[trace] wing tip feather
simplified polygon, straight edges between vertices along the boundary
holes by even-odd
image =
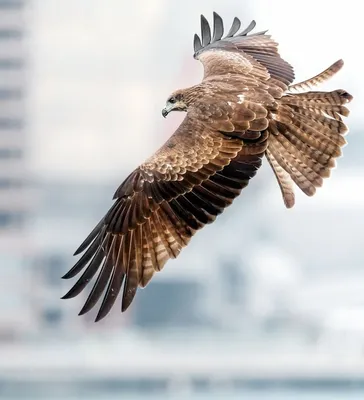
[[[213,25],[214,29],[213,36],[211,40],[211,43],[214,43],[220,40],[221,40],[222,37],[224,32],[224,28],[223,21],[220,15],[218,14],[214,11],[213,14]]]
[[[61,300],[65,300],[70,299],[76,297],[77,294],[74,294],[73,291],[74,291],[72,287],[67,293],[60,298]]]
[[[194,58],[197,58],[198,55],[209,46],[222,40],[228,40],[234,37],[243,36],[247,36],[256,26],[256,21],[252,20],[250,23],[242,32],[238,33],[241,27],[241,22],[238,17],[234,17],[231,27],[227,35],[223,38],[223,20],[219,14],[214,11],[213,14],[213,22],[214,32],[211,38],[211,30],[209,22],[203,14],[200,15],[201,31],[201,38],[195,33],[194,40]],[[263,35],[268,31],[263,31],[251,35],[249,36]]]
[[[194,37],[193,46],[194,44],[194,55],[195,57],[197,53],[203,48],[200,37],[199,38],[198,34],[195,34]]]
[[[208,46],[211,42],[211,31],[209,23],[205,16],[201,14],[200,18],[201,26],[201,34],[202,44],[204,47]]]
[[[238,36],[247,36],[248,32],[249,33],[254,29],[256,25],[256,21],[254,20],[252,20],[249,24],[242,32],[237,35]]]
[[[70,270],[67,272],[62,276],[61,275],[61,279],[64,279],[65,280],[73,278],[75,276],[70,272],[73,270]]]

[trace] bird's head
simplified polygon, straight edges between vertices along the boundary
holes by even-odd
[[[162,114],[164,118],[165,117],[172,111],[183,111],[187,112],[188,108],[188,103],[187,99],[183,90],[180,90],[173,93],[168,98],[165,106],[162,110]]]

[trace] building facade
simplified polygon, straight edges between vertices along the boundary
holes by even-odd
[[[0,281],[0,302],[1,306],[0,321],[0,338],[15,338],[28,330],[31,319],[29,295],[31,287],[31,283],[27,275],[30,271],[27,266],[31,256],[32,249],[27,232],[27,222],[32,206],[31,196],[28,183],[27,150],[27,135],[25,111],[26,91],[26,55],[24,42],[25,34],[25,21],[24,14],[26,5],[25,1],[9,0],[0,0],[0,268],[2,277]]]

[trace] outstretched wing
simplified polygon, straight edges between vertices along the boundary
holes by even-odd
[[[201,16],[201,40],[196,34],[194,40],[195,57],[204,64],[204,81],[223,81],[228,82],[237,81],[244,98],[244,106],[251,102],[263,105],[269,110],[267,117],[270,123],[266,132],[270,135],[268,148],[265,155],[275,174],[281,190],[285,204],[288,208],[293,207],[295,200],[293,188],[295,183],[306,195],[312,196],[323,183],[323,179],[328,177],[335,165],[335,159],[341,155],[341,149],[346,143],[344,135],[348,130],[341,117],[350,114],[345,106],[353,97],[343,89],[330,92],[304,92],[334,76],[343,67],[343,60],[338,61],[321,73],[308,80],[292,85],[294,77],[293,67],[279,56],[277,45],[266,32],[250,34],[255,25],[254,20],[243,32],[238,33],[241,25],[240,20],[235,18],[228,34],[223,38],[223,23],[221,18],[214,12],[214,32],[211,36],[211,29],[205,17]],[[276,100],[275,104],[269,102],[271,96]]]
[[[154,155],[131,174],[118,189],[115,194],[116,201],[109,211],[74,254],[84,253],[80,259],[63,278],[71,278],[84,271],[81,276],[64,298],[70,298],[79,294],[98,272],[97,278],[80,315],[92,309],[104,292],[104,297],[96,319],[100,320],[109,312],[124,283],[122,299],[122,311],[126,310],[133,300],[138,286],[145,286],[150,280],[155,272],[161,270],[168,259],[176,257],[195,232],[212,221],[227,207],[246,185],[261,164],[261,160],[267,145],[267,136],[256,135],[251,138],[247,137],[244,144],[242,140],[221,133],[216,120],[214,131],[187,114],[186,118],[175,133]]]
[[[271,110],[274,109],[274,99],[280,99],[294,79],[294,72],[292,66],[280,57],[277,44],[265,31],[251,34],[256,25],[255,20],[239,33],[241,23],[238,18],[234,18],[232,25],[227,35],[223,38],[224,32],[223,22],[219,14],[213,13],[213,35],[211,35],[211,29],[205,17],[201,16],[201,40],[196,33],[194,40],[194,57],[202,62],[204,69],[204,81],[223,82],[234,83],[234,88],[239,89],[244,101],[240,106],[251,107],[259,104]],[[271,151],[267,150],[265,155],[275,174],[281,189],[287,207],[292,207],[295,201],[292,178],[278,162]],[[266,120],[271,117],[268,113]],[[329,69],[326,75],[330,75]],[[271,133],[271,129],[266,132]]]
[[[205,70],[205,74],[204,78],[207,79],[213,76],[240,73],[242,72],[257,73],[262,70],[267,72],[267,79],[271,78],[275,81],[281,82],[284,85],[289,85],[294,80],[294,72],[292,66],[279,56],[277,43],[272,39],[270,35],[266,35],[266,31],[250,34],[256,24],[253,20],[248,27],[238,33],[241,23],[239,19],[235,18],[230,30],[227,35],[223,37],[224,32],[223,21],[219,15],[213,12],[214,24],[213,35],[211,35],[211,30],[208,22],[202,14],[201,19],[201,38],[196,34],[194,38],[194,57],[202,62]]]

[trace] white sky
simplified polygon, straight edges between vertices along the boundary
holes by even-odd
[[[246,24],[253,18],[257,20],[258,30],[267,29],[280,44],[280,53],[295,67],[298,80],[308,78],[324,69],[339,58],[343,58],[347,66],[325,88],[344,88],[354,95],[349,123],[355,125],[364,123],[361,109],[363,105],[364,82],[361,75],[362,65],[361,2],[352,0],[342,1],[313,0],[297,1],[239,0],[219,1],[213,0],[173,2],[166,0],[140,1],[98,0],[34,0],[30,15],[30,89],[29,116],[31,135],[31,159],[35,174],[79,180],[115,179],[140,163],[169,136],[184,116],[172,115],[165,121],[161,116],[161,110],[169,93],[179,87],[196,83],[201,79],[202,69],[192,57],[192,40],[194,32],[199,30],[199,16],[201,12],[211,19],[212,11],[217,11],[229,24],[235,14]]]

